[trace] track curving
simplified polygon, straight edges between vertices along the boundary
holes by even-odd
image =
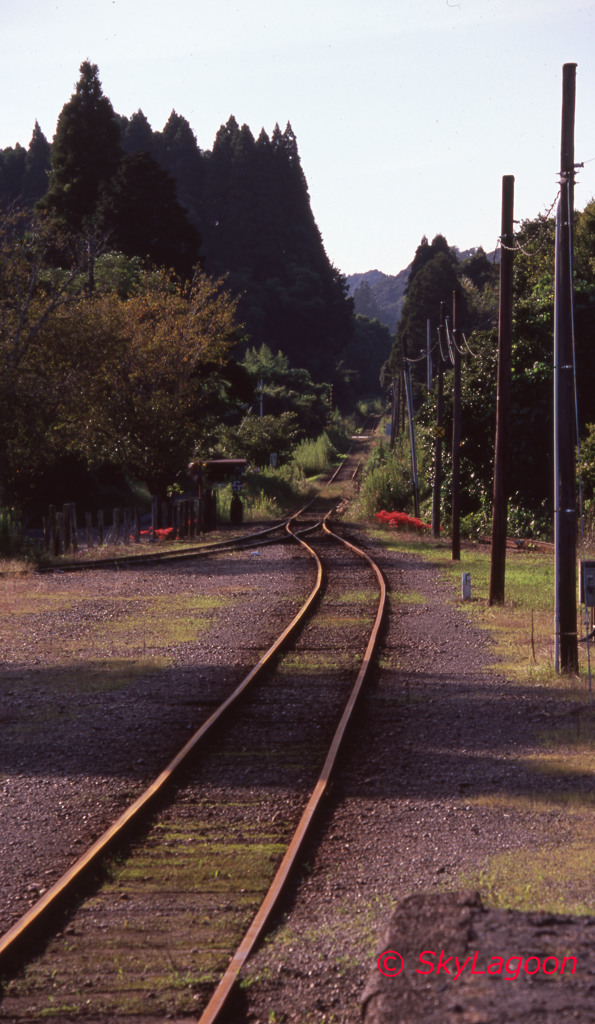
[[[241,714],[227,701],[192,738],[138,804],[144,822],[142,838],[134,840],[124,861],[110,863],[107,883],[95,891],[50,941],[46,955],[28,967],[25,979],[16,978],[9,987],[1,1012],[2,1019],[32,1020],[62,1006],[69,1019],[82,1015],[87,1019],[161,1019],[164,1015],[197,1016],[233,951],[227,939],[245,930],[279,861],[285,875],[290,869],[283,852],[293,845],[297,854],[302,839],[291,840],[297,820],[311,818],[317,801],[323,796],[340,741],[337,723],[345,727],[372,656],[371,619],[379,627],[384,599],[379,571],[329,530],[314,543],[327,566],[323,587],[321,569],[317,569],[317,584],[307,600],[307,613],[317,612],[305,627],[294,619],[290,632],[299,632],[290,649],[278,654],[289,638],[287,629],[272,651],[275,668],[262,658],[237,689]],[[275,892],[257,915],[248,946],[256,940],[279,893]],[[23,948],[30,944],[23,921],[12,934]],[[228,989],[241,965],[241,957],[232,959]],[[0,945],[5,960],[12,947],[10,935]],[[131,816],[123,816],[122,828],[128,830]],[[381,603],[373,610],[380,581]],[[101,843],[88,861],[102,855]],[[209,1009],[203,1021],[216,1019]]]

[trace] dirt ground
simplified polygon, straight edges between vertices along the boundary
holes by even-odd
[[[411,956],[429,949],[454,955],[459,947],[449,947],[447,937],[460,928],[461,897],[451,895],[467,889],[492,857],[516,853],[528,859],[545,850],[561,853],[574,840],[574,819],[561,807],[544,811],[539,806],[539,795],[557,786],[562,792],[579,787],[592,792],[593,778],[547,777],[530,770],[523,758],[538,751],[538,730],[566,719],[569,701],[562,689],[531,689],[509,681],[495,669],[490,636],[472,624],[451,583],[440,581],[439,570],[412,554],[386,553],[379,549],[375,552],[389,582],[392,597],[380,672],[364,698],[327,812],[311,845],[301,884],[277,921],[277,929],[247,967],[242,996],[229,1020],[354,1024],[365,1016],[366,1024],[518,1024],[525,1021],[595,1021],[595,919],[573,919],[483,910],[479,901],[466,921],[461,952],[468,948],[482,957],[548,956],[552,949],[578,958],[575,974],[511,978],[462,975],[455,983],[444,971],[427,979],[411,968]],[[404,978],[383,977],[378,968],[379,953],[400,947],[411,950]],[[537,799],[512,808],[488,798],[504,794]],[[584,894],[592,898],[593,877]]]
[[[536,690],[509,681],[495,668],[489,636],[473,624],[438,570],[414,555],[376,551],[390,586],[390,609],[379,670],[364,694],[331,794],[305,854],[302,872],[274,921],[271,933],[244,970],[229,1021],[268,1024],[354,1024],[362,1019],[375,1024],[520,1024],[525,1021],[595,1022],[594,921],[486,910],[469,891],[491,857],[516,853],[528,859],[551,850],[552,861],[574,841],[574,819],[562,807],[539,809],[540,792],[593,788],[591,776],[548,778],[530,769],[523,758],[538,751],[537,731],[565,719],[569,700],[560,689]],[[141,788],[194,724],[190,674],[200,671],[215,690],[222,679],[226,688],[254,658],[254,620],[272,633],[295,599],[294,571],[298,560],[287,547],[251,557],[250,553],[212,560],[195,578],[185,570],[128,572],[102,596],[107,577],[48,578],[47,610],[31,614],[26,630],[10,627],[10,602],[23,597],[5,587],[0,713],[3,718],[1,880],[0,917],[5,929],[130,798]],[[167,671],[129,684],[76,695],[66,669],[48,694],[42,682],[46,667],[72,663],[80,630],[96,630],[98,612],[117,623],[117,586],[122,601],[154,596],[167,602],[181,586],[189,601],[204,594],[230,598],[208,612],[208,627],[190,650],[178,637],[158,649],[150,631],[136,636],[136,656],[169,658]],[[456,980],[444,970],[427,978],[411,968],[425,950],[452,956],[478,952],[477,966],[492,957],[577,957],[576,971],[536,979],[524,971],[516,978],[464,973]],[[382,977],[377,965],[380,952],[400,948],[409,969],[397,977]],[[87,668],[100,673],[103,659],[130,655],[106,639]],[[87,587],[87,616],[73,613],[68,587]],[[537,800],[509,807],[490,798],[505,793]],[[60,737],[61,758],[58,764],[49,737]],[[48,639],[48,615],[63,616]]]

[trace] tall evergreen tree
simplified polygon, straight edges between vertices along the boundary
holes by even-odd
[[[437,255],[442,254],[446,256],[453,266],[457,266],[457,257],[455,251],[450,249],[447,241],[443,235],[437,234],[430,245],[426,236],[424,235],[416,251],[414,258],[412,262],[408,279],[408,289],[410,288],[415,278],[427,263],[434,259]]]
[[[119,125],[109,99],[103,94],[97,65],[84,61],[80,68],[80,76],[75,92],[63,108],[59,118],[52,149],[51,170],[48,192],[40,203],[40,207],[47,210],[68,228],[75,231],[89,231],[92,227],[102,190],[115,174],[122,156]]]
[[[190,277],[198,256],[199,240],[198,233],[189,223],[184,210],[177,201],[175,182],[147,152],[125,156],[110,183],[105,186],[96,209],[96,223],[101,232],[106,235],[110,248],[116,249],[128,256],[139,256],[156,265],[171,268],[184,277]]]
[[[179,201],[187,208],[193,219],[197,219],[204,181],[204,158],[190,125],[186,119],[173,110],[162,132],[156,136],[154,155],[160,164],[176,181]]]
[[[19,201],[22,197],[26,165],[27,151],[23,146],[18,143],[13,147],[8,147],[0,152],[0,201],[6,205]]]
[[[147,118],[140,109],[129,118],[120,118],[121,142],[122,146],[126,153],[133,155],[138,152],[147,152],[154,156],[155,144],[155,137]]]
[[[240,127],[233,116],[219,131],[206,166],[202,229],[206,270],[217,274],[228,273],[233,290],[241,294],[240,313],[255,344],[264,342],[275,351],[280,346],[294,364],[306,366],[319,378],[333,376],[344,347],[350,342],[353,330],[352,304],[347,295],[346,282],[329,262],[311,208],[306,180],[301,165],[295,135],[289,123],[283,132],[277,124],[270,139],[263,130],[256,141],[247,125]]]
[[[412,367],[413,378],[420,384],[425,381],[425,362],[418,359],[427,347],[427,322],[428,318],[437,323],[440,311],[440,303],[444,301],[450,314],[452,302],[452,294],[458,285],[457,267],[443,251],[423,265],[418,271],[409,287],[390,360],[391,371],[394,375],[402,364],[403,358],[414,360]]]
[[[28,150],[18,143],[14,148],[10,147],[0,151],[0,201],[6,204],[15,203],[29,208],[46,193],[48,185],[48,175],[50,167],[50,146],[36,121]]]
[[[51,147],[36,120],[25,160],[25,171],[23,183],[23,193],[26,201],[35,203],[44,196],[48,188],[48,180],[51,167]]]

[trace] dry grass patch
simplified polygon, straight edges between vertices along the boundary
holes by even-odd
[[[522,849],[496,855],[478,875],[465,880],[470,886],[478,888],[485,905],[529,912],[547,912],[559,914],[595,915],[595,843],[592,838],[591,815],[588,819],[576,822],[576,841],[558,846],[546,846],[536,849]]]

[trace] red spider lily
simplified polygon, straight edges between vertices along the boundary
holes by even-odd
[[[403,512],[395,511],[389,512],[382,510],[374,515],[380,522],[384,523],[390,527],[396,529],[413,529],[421,531],[431,529],[430,524],[425,523],[416,517],[413,517]]]

